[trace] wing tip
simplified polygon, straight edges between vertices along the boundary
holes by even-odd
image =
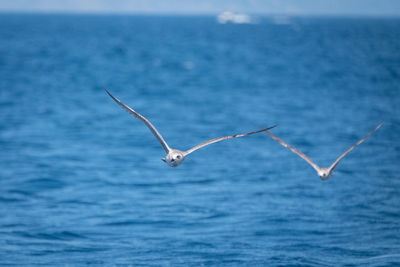
[[[376,128],[377,129],[381,128],[385,121],[384,120],[383,118],[379,123]]]
[[[277,124],[273,125],[273,126],[263,129],[263,131],[267,131],[274,128],[278,126]]]
[[[119,104],[122,104],[120,100],[114,96],[105,88],[104,89],[109,96],[116,102]]]
[[[105,87],[104,89],[108,95],[112,97],[112,95]]]
[[[376,127],[372,130],[371,131],[369,134],[369,135],[372,134],[382,127],[384,123],[384,122],[383,118]]]
[[[263,131],[267,134],[269,135],[273,135],[272,134],[269,130],[274,128],[278,126],[279,125],[273,125],[273,126],[266,128],[261,131]]]

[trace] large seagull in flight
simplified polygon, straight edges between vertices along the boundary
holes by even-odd
[[[328,168],[324,168],[320,167],[313,162],[310,158],[300,151],[291,146],[267,130],[266,133],[269,135],[283,146],[289,149],[296,154],[302,158],[314,168],[317,172],[319,176],[322,180],[326,180],[330,178],[333,174],[334,169],[343,158],[344,157],[356,147],[366,140],[366,139],[382,126],[383,122],[382,120],[372,131],[371,131],[363,138],[356,143],[348,149],[341,155],[337,158],[335,162],[329,167]]]
[[[151,123],[150,121],[140,114],[128,106],[123,103],[118,99],[111,94],[107,89],[106,91],[111,98],[123,108],[135,117],[143,122],[150,130],[160,143],[163,148],[167,154],[165,158],[161,159],[169,165],[169,166],[174,167],[179,166],[184,160],[186,156],[195,151],[201,148],[210,144],[225,140],[254,134],[269,130],[275,127],[274,126],[256,131],[252,132],[234,135],[217,138],[209,140],[194,147],[186,151],[182,151],[175,149],[170,148],[162,136],[157,130]]]

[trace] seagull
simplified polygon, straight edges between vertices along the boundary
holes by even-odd
[[[344,157],[356,147],[366,140],[370,135],[371,135],[383,125],[383,121],[382,121],[371,131],[363,138],[356,143],[348,149],[341,155],[340,155],[336,160],[330,167],[326,168],[322,168],[318,166],[307,156],[298,150],[288,144],[270,132],[268,131],[264,131],[283,146],[289,149],[309,163],[317,172],[321,180],[327,180],[333,175],[333,171],[334,169],[343,158]]]
[[[165,140],[164,140],[162,136],[157,130],[151,123],[150,121],[140,114],[128,106],[123,103],[117,98],[112,95],[106,88],[105,90],[108,95],[118,104],[127,111],[146,125],[157,139],[167,154],[165,158],[161,159],[171,167],[176,167],[183,163],[186,156],[195,151],[201,148],[214,143],[225,140],[240,137],[254,134],[269,130],[277,126],[276,125],[271,127],[252,132],[228,136],[217,138],[212,139],[202,143],[186,151],[182,151],[177,149],[171,149]]]

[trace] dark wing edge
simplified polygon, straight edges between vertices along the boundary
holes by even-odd
[[[185,150],[185,155],[187,155],[205,146],[209,145],[213,143],[219,142],[221,141],[235,138],[240,137],[251,135],[265,131],[266,131],[275,127],[277,126],[275,124],[274,126],[251,132],[240,134],[239,134],[228,136],[217,138],[212,139],[202,143],[186,151]]]
[[[150,130],[153,134],[158,140],[162,146],[166,153],[169,153],[170,148],[161,135],[153,125],[143,116],[128,106],[123,103],[117,98],[112,95],[106,88],[105,90],[110,97],[118,104],[136,118],[137,118],[143,122]]]

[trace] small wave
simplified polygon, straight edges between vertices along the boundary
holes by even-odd
[[[63,182],[55,179],[47,178],[38,178],[36,179],[32,179],[28,181],[28,185],[32,187],[32,189],[36,189],[40,190],[47,189],[60,189],[66,186],[66,183]]]
[[[2,202],[9,203],[16,202],[20,202],[24,200],[22,199],[16,198],[12,198],[0,197],[0,203]]]
[[[204,217],[204,219],[214,219],[223,218],[229,216],[229,214],[227,213],[220,212],[218,213],[212,214],[208,216]]]
[[[39,239],[44,240],[63,241],[79,239],[85,239],[86,237],[82,235],[68,231],[55,232],[51,233],[32,233],[24,232],[16,231],[18,232],[13,232],[21,236],[26,238]]]
[[[106,226],[123,226],[142,225],[173,225],[177,223],[173,221],[161,220],[156,220],[152,221],[146,220],[126,220],[124,221],[116,221],[107,223],[103,223],[99,225]]]
[[[385,260],[386,263],[388,259],[392,260],[396,260],[397,263],[400,263],[400,254],[383,254],[385,255],[380,255],[367,258],[363,259],[360,259],[361,262],[371,263],[377,261]]]

